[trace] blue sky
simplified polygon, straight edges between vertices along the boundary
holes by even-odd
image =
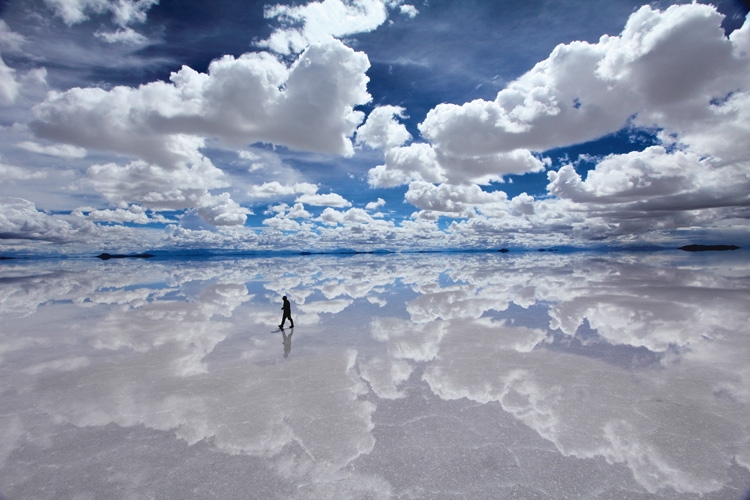
[[[750,244],[750,27],[744,2],[727,0],[712,5],[680,2],[482,1],[325,0],[321,2],[28,0],[0,2],[0,253],[71,253],[108,250],[204,249],[247,250],[412,249],[634,245],[678,246],[687,242]]]

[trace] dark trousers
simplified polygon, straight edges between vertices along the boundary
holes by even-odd
[[[294,325],[293,320],[290,313],[285,312],[283,315],[281,324],[282,328],[285,322],[287,318],[290,322],[290,326],[293,328]]]

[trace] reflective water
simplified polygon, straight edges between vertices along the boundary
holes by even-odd
[[[0,268],[0,498],[172,498],[269,499],[628,498],[744,498],[750,480],[750,263],[743,253],[705,255],[665,252],[650,254],[474,254],[318,256],[224,260],[119,260],[5,261]],[[295,328],[278,331],[282,294],[290,297]]]

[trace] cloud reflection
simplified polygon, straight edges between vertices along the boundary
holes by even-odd
[[[603,481],[625,465],[631,476],[621,486],[656,495],[719,495],[740,476],[750,482],[750,428],[745,417],[750,407],[750,346],[747,327],[750,322],[750,264],[736,259],[721,265],[698,265],[671,255],[632,256],[439,254],[199,261],[21,263],[1,268],[3,332],[0,336],[1,391],[9,405],[0,420],[7,431],[0,441],[0,466],[12,477],[14,454],[56,447],[58,433],[70,426],[84,433],[97,429],[139,429],[167,433],[189,446],[208,445],[213,453],[263,460],[279,484],[296,485],[297,498],[386,497],[402,494],[409,481],[392,468],[368,469],[367,464],[396,459],[402,452],[392,438],[410,422],[383,420],[397,401],[405,415],[420,415],[425,390],[443,403],[422,418],[433,419],[458,403],[467,417],[485,406],[484,421],[512,419],[537,436],[514,450],[542,450],[549,442],[561,459],[605,461],[587,472]],[[272,330],[278,319],[279,294],[288,294],[299,315],[292,356]],[[491,435],[480,436],[465,428],[462,446],[500,450],[508,446]],[[39,471],[18,482],[18,493],[47,481]],[[572,483],[532,485],[564,495],[575,491]],[[523,483],[517,471],[492,469],[493,477]],[[427,450],[438,436],[422,426],[418,442]],[[471,492],[471,478],[456,478],[456,488]],[[648,363],[635,362],[647,352]]]

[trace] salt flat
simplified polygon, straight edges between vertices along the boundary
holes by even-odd
[[[0,481],[0,498],[217,498],[404,499],[493,498],[741,499],[750,486],[750,261],[744,253],[699,255],[665,251],[654,253],[501,254],[497,253],[267,257],[229,259],[69,260],[6,261],[0,265]],[[291,299],[295,328],[277,332],[283,294]]]

